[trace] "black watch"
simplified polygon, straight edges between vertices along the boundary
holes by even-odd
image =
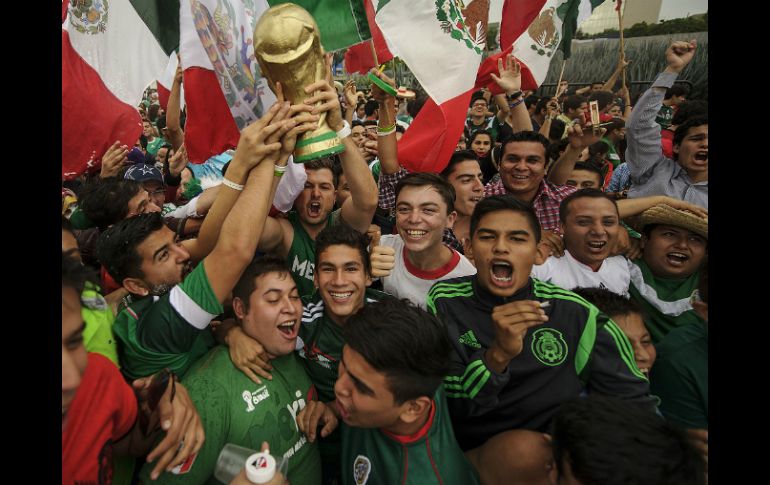
[[[506,95],[507,100],[510,102],[515,100],[520,97],[523,93],[519,90],[509,95]]]

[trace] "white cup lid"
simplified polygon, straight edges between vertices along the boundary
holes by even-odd
[[[257,484],[266,483],[274,477],[276,468],[276,462],[273,456],[270,455],[269,452],[259,452],[248,457],[245,468],[247,477],[251,482]]]

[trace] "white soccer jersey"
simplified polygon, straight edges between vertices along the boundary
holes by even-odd
[[[533,266],[531,273],[531,277],[571,290],[578,287],[603,288],[629,298],[630,274],[626,258],[622,256],[615,256],[607,258],[602,264],[599,270],[595,272],[588,266],[576,260],[566,249],[564,256],[560,258],[552,256],[548,258],[544,264]]]

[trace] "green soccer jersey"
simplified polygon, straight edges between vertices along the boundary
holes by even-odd
[[[655,121],[660,125],[662,129],[667,129],[671,124],[673,117],[674,111],[674,107],[662,105],[656,117]]]
[[[632,298],[641,305],[645,316],[645,323],[654,343],[658,343],[674,328],[689,324],[703,324],[704,322],[693,309],[690,300],[693,294],[697,290],[699,278],[699,270],[689,277],[677,279],[656,277],[642,258],[629,262],[630,280],[629,292]]]
[[[264,380],[260,386],[256,384],[232,364],[227,347],[217,346],[195,364],[182,381],[186,387],[200,415],[206,436],[205,443],[194,459],[184,465],[179,474],[163,473],[155,483],[147,480],[154,464],[144,465],[141,475],[145,483],[169,484],[174,483],[194,484],[219,483],[213,476],[218,456],[223,447],[229,443],[259,451],[264,440],[269,443],[271,455],[288,457],[287,479],[294,485],[321,484],[320,457],[317,444],[308,442],[296,425],[296,416],[315,395],[315,390],[297,355],[293,353],[272,360],[272,381]]]
[[[183,376],[190,366],[216,344],[208,327],[211,320],[224,311],[208,281],[203,263],[200,263],[184,280],[162,296],[147,296],[133,303],[117,315],[113,328],[119,343],[118,349],[123,372],[130,380],[151,375],[166,367]]]
[[[287,256],[287,260],[291,266],[291,274],[297,286],[299,294],[303,297],[312,295],[314,288],[315,250],[315,240],[311,238],[301,223],[297,211],[292,211],[288,213],[288,220],[291,224],[294,230],[294,235],[290,249]],[[335,224],[339,221],[340,211],[339,209],[330,214],[326,221],[327,227]]]
[[[456,441],[448,412],[443,390],[440,388],[435,397],[428,421],[416,434],[408,436],[395,435],[380,429],[372,428],[355,428],[342,424],[342,485],[390,485],[395,484],[410,485],[438,484],[451,485],[470,485],[480,483],[476,471],[464,455]]]

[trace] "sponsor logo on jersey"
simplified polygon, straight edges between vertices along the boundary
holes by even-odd
[[[368,480],[371,469],[371,462],[367,457],[362,455],[358,455],[355,460],[353,466],[353,474],[354,480],[357,485],[364,485]]]
[[[191,469],[195,460],[197,457],[197,453],[190,455],[182,464],[178,465],[171,470],[172,474],[179,475],[188,473]]]
[[[317,347],[314,341],[311,346],[305,345],[302,356],[308,360],[316,362],[319,365],[327,369],[332,370],[332,363],[336,362],[332,357],[325,354]]]
[[[472,330],[470,330],[458,338],[459,342],[468,346],[474,349],[478,349],[482,347],[481,346]]]
[[[300,390],[296,390],[295,396],[297,399],[290,404],[287,404],[286,407],[293,419],[295,426],[295,431],[299,432],[298,426],[296,422],[296,418],[298,414],[301,410],[305,408],[306,404],[306,400],[302,397],[302,393]]]
[[[246,412],[253,412],[256,408],[255,406],[262,401],[270,397],[269,391],[266,386],[262,386],[262,387],[253,392],[245,389],[242,393],[242,399],[246,402],[247,406]]]
[[[568,352],[567,345],[560,331],[550,328],[541,328],[533,333],[531,348],[533,355],[542,363],[548,366],[556,366],[562,364],[566,359]]]

